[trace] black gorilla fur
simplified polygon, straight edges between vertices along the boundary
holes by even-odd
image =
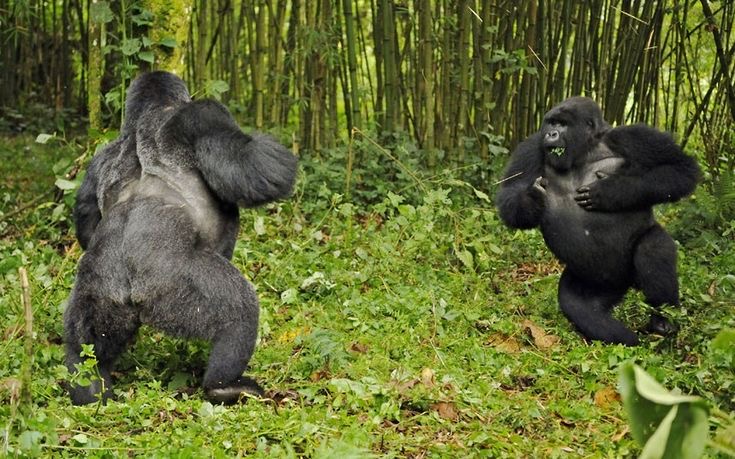
[[[649,304],[656,308],[664,304],[679,305],[675,243],[653,217],[652,205],[675,201],[694,191],[700,172],[695,161],[683,153],[671,136],[644,125],[623,126],[612,129],[604,120],[597,104],[589,98],[575,97],[566,100],[550,110],[545,116],[540,130],[521,143],[514,152],[496,199],[501,218],[509,227],[525,229],[539,226],[548,247],[566,266],[559,283],[558,300],[563,312],[586,338],[610,343],[637,344],[639,339],[634,332],[612,317],[611,312],[631,286],[641,290]],[[647,331],[665,334],[675,332],[674,326],[659,314],[653,312]]]
[[[74,214],[79,242],[86,251],[79,264],[76,281],[64,316],[67,365],[72,372],[80,361],[81,344],[93,344],[103,380],[70,388],[73,404],[86,404],[111,395],[111,366],[131,341],[143,322],[178,337],[207,339],[213,343],[203,383],[207,396],[214,401],[232,403],[244,393],[259,394],[262,389],[252,380],[242,375],[254,350],[260,309],[255,291],[230,261],[239,227],[238,206],[251,207],[290,195],[297,170],[297,159],[288,150],[266,136],[244,134],[224,106],[212,100],[192,101],[183,80],[167,72],[155,72],[141,75],[130,85],[126,105],[126,119],[119,137],[94,156],[78,193]]]

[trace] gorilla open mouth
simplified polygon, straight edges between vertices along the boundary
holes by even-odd
[[[561,156],[564,154],[565,150],[565,148],[563,147],[553,147],[548,150],[549,153],[557,156]]]

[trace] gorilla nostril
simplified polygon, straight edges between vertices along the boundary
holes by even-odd
[[[547,133],[547,139],[550,140],[557,140],[559,137],[559,132],[555,130],[553,131],[549,131],[551,132]]]

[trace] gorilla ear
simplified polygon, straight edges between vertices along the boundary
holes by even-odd
[[[235,132],[219,132],[197,139],[194,144],[195,156],[200,170],[206,182],[221,200],[245,207],[254,207],[268,202],[287,197],[291,194],[297,171],[297,159],[290,151],[270,137],[260,134],[249,136],[239,130]]]

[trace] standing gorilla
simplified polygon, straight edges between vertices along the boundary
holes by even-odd
[[[217,402],[233,403],[244,393],[262,393],[256,382],[242,375],[254,351],[260,306],[254,289],[230,262],[239,226],[238,206],[251,207],[290,195],[297,170],[297,159],[285,148],[265,136],[243,134],[225,107],[211,99],[192,102],[183,80],[165,71],[143,74],[130,85],[126,105],[126,119],[119,137],[94,156],[80,189],[74,211],[78,240],[86,251],[79,264],[76,280],[64,318],[67,367],[74,373],[83,344],[93,344],[102,380],[70,389],[73,404],[86,404],[111,395],[111,367],[144,322],[175,336],[205,339],[213,343],[203,383],[207,397]]]
[[[515,151],[496,199],[500,217],[509,227],[525,229],[539,226],[548,247],[566,266],[559,283],[558,300],[563,312],[586,338],[610,343],[637,344],[639,339],[634,332],[612,317],[611,312],[631,286],[640,289],[649,304],[656,308],[664,304],[679,305],[676,265],[676,248],[673,240],[654,219],[652,205],[675,201],[691,193],[696,185],[700,170],[695,161],[684,154],[670,136],[644,125],[623,126],[612,129],[603,119],[598,105],[589,98],[575,97],[566,100],[550,110],[545,116],[540,130],[521,143]],[[665,318],[654,312],[647,330],[663,334],[674,333],[675,327]]]

